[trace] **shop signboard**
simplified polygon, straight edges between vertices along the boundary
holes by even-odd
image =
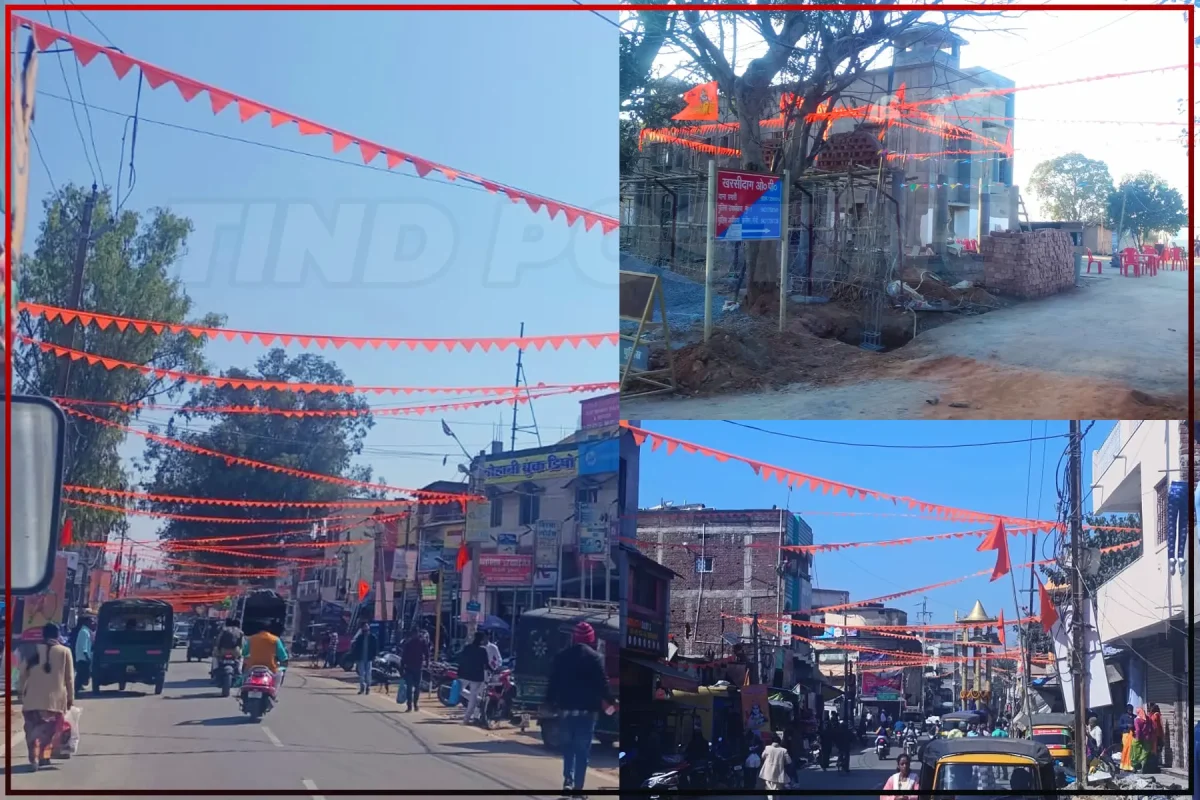
[[[503,554],[515,554],[517,550],[520,536],[516,533],[500,533],[496,535],[497,552]]]
[[[559,546],[560,527],[561,523],[556,520],[538,520],[535,529],[535,566],[539,568],[546,568],[557,567],[559,560],[558,550]]]
[[[531,556],[522,554],[481,554],[478,560],[481,583],[488,587],[529,587],[532,581],[533,565]]]
[[[390,577],[393,581],[413,581],[416,579],[417,565],[417,551],[409,549],[402,551],[398,551],[393,561]]]
[[[619,469],[620,457],[619,440],[615,437],[582,442],[579,446],[579,475],[595,475],[617,473]]]
[[[620,393],[614,393],[584,400],[580,402],[581,413],[581,429],[586,430],[611,427],[619,425],[620,415]]]
[[[54,571],[49,588],[45,592],[29,595],[24,598],[23,622],[21,640],[40,640],[42,636],[42,628],[49,623],[61,625],[65,622],[64,615],[65,604],[67,597],[67,559],[65,553],[56,554]]]
[[[608,523],[602,522],[593,522],[580,526],[579,547],[580,554],[590,560],[602,560],[607,556],[609,548],[608,541]]]
[[[657,658],[666,657],[665,639],[663,635],[664,627],[662,623],[648,619],[643,615],[630,612],[626,617],[626,636],[625,649],[637,651]]]
[[[462,528],[446,529],[443,538],[443,545],[445,550],[452,551],[457,551],[463,542],[464,532]]]
[[[483,468],[484,484],[491,485],[576,477],[578,470],[578,451],[574,448],[551,452],[523,455],[508,454],[487,459]]]
[[[489,541],[491,514],[491,502],[486,502],[468,503],[465,525],[465,539],[468,544],[479,543],[485,543]]]

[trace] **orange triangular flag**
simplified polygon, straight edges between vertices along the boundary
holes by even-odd
[[[716,80],[711,82],[694,87],[686,92],[683,97],[687,104],[685,108],[671,119],[673,120],[692,121],[718,121],[718,86]]]
[[[1003,610],[1001,609],[998,616],[998,635],[999,643],[1007,650],[1004,615]]]
[[[1058,613],[1054,606],[1049,593],[1038,578],[1039,594],[1039,617],[1041,621],[1044,632],[1048,634],[1054,624],[1058,619]]]
[[[73,521],[71,518],[67,518],[62,525],[61,536],[61,547],[64,548],[69,547],[73,541]]]
[[[465,541],[460,544],[457,556],[456,563],[456,570],[461,573],[469,560],[469,553]]]
[[[1011,567],[1007,544],[1007,533],[1002,520],[998,520],[996,527],[985,539],[977,549],[977,551],[997,551],[997,561],[990,581],[994,581],[1010,572]]]
[[[359,581],[358,586],[358,597],[360,601],[364,600],[369,592],[370,591],[370,587],[368,583],[364,581]]]

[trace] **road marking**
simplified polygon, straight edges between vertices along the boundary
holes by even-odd
[[[266,725],[261,726],[263,731],[268,738],[276,747],[283,748],[284,746],[281,741]]]
[[[302,782],[305,788],[312,792],[316,792],[318,788],[314,781],[307,779],[303,779]],[[324,795],[314,794],[313,796],[313,800],[325,800]]]

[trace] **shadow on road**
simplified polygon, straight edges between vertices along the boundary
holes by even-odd
[[[109,700],[116,699],[139,698],[150,696],[153,692],[123,691],[103,689],[99,694],[89,691],[79,696],[80,701]]]
[[[197,720],[189,720],[176,723],[177,726],[193,726],[197,725],[206,726],[229,726],[245,724],[255,724],[249,716],[240,716],[231,717],[220,717]]]
[[[208,678],[194,678],[185,680],[167,681],[163,685],[168,688],[189,688],[207,686],[212,686],[212,680]]]

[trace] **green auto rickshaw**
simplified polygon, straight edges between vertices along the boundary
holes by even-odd
[[[92,676],[92,693],[99,694],[103,686],[116,684],[122,692],[129,682],[153,685],[155,694],[162,693],[173,646],[174,634],[172,605],[158,600],[130,598],[105,602],[98,612],[96,637],[93,647]]]

